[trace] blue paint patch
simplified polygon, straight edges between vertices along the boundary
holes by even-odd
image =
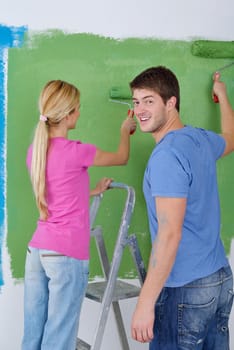
[[[6,191],[5,187],[6,175],[5,171],[6,167],[6,161],[5,157],[6,151],[6,137],[5,133],[6,125],[6,106],[7,96],[5,96],[6,92],[5,88],[7,79],[6,70],[6,64],[7,66],[6,58],[7,56],[5,55],[6,49],[13,47],[19,47],[23,44],[24,40],[24,35],[28,28],[24,26],[20,27],[11,27],[5,26],[0,24],[0,286],[3,285],[2,255],[3,245],[3,240],[5,233],[6,228],[5,225],[5,210],[6,204],[5,191]]]
[[[20,47],[23,43],[23,41],[24,35],[27,30],[27,28],[23,26],[24,27],[8,27],[0,24],[0,47],[1,49],[5,48],[16,47]]]

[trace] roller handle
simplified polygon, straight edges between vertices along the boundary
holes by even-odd
[[[219,103],[219,99],[217,95],[216,95],[214,92],[212,96],[214,103]],[[214,73],[214,77],[218,76],[219,75],[220,75],[219,71],[217,71]]]
[[[219,103],[219,99],[217,95],[215,94],[214,93],[212,97],[214,102],[215,103]]]
[[[133,118],[134,116],[134,110],[130,109],[128,109],[128,117],[129,117]],[[130,132],[130,136],[131,135],[135,133],[135,130],[134,130]]]

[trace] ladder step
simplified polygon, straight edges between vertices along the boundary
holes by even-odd
[[[89,350],[91,349],[91,345],[88,344],[84,341],[78,338],[77,337],[76,350]]]
[[[113,296],[112,301],[116,301],[131,298],[136,297],[138,296],[140,291],[140,287],[138,287],[129,283],[118,280],[117,279],[116,283]],[[95,282],[89,283],[87,289],[86,293],[86,297],[92,300],[100,302],[102,301],[105,290],[107,285],[107,281],[103,281],[99,282]]]

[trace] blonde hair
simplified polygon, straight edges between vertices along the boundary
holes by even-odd
[[[41,115],[43,115],[45,120],[40,119],[36,127],[34,135],[33,144],[31,168],[31,179],[37,206],[42,220],[46,220],[48,217],[48,211],[46,197],[46,178],[45,178],[47,154],[49,146],[49,128],[58,125],[64,117],[74,112],[78,105],[79,104],[80,94],[79,90],[73,85],[61,80],[54,80],[47,83],[40,94],[39,101],[39,110]]]

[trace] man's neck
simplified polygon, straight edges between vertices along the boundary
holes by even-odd
[[[159,130],[154,133],[152,133],[153,138],[155,139],[156,143],[159,143],[162,138],[168,133],[175,130],[180,129],[184,127],[184,125],[180,119],[178,112],[168,119],[167,123]]]

